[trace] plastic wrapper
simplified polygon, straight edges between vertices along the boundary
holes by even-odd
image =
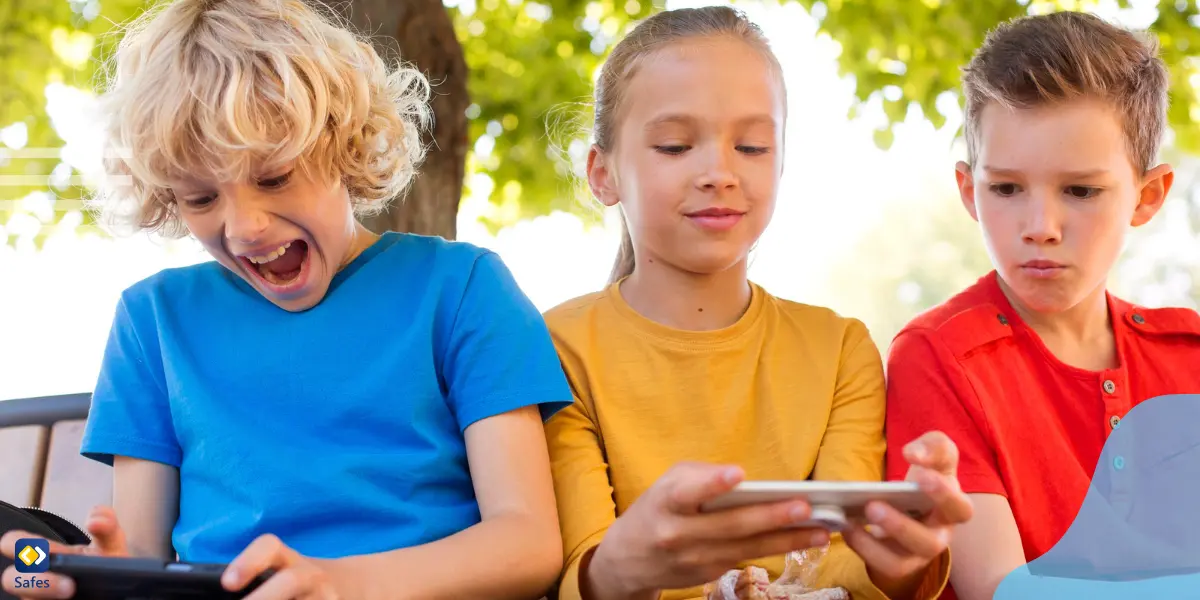
[[[848,591],[841,587],[816,589],[817,568],[827,552],[828,546],[792,552],[786,555],[784,571],[777,580],[771,582],[766,569],[754,566],[729,571],[716,581],[705,586],[705,600],[851,600]]]

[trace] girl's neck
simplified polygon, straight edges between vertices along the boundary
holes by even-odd
[[[1118,366],[1115,342],[1105,289],[1102,285],[1088,295],[1083,301],[1064,311],[1056,313],[1040,313],[1025,306],[1001,279],[1000,288],[1020,317],[1039,337],[1047,348],[1061,361],[1072,366],[1088,370],[1102,370]]]
[[[638,313],[651,320],[666,326],[689,331],[708,331],[726,328],[737,322],[748,308],[751,300],[751,289],[747,277],[747,267],[745,259],[725,271],[709,274],[688,273],[657,261],[639,261],[634,272],[621,283],[620,292],[625,301]]]

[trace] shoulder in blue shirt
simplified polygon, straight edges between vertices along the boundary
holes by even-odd
[[[573,398],[543,320],[497,255],[469,244],[422,236],[388,233],[336,275],[323,301],[305,313],[280,310],[216,262],[162,272],[127,289],[119,303],[94,394],[82,450],[85,455],[110,464],[115,454],[177,466],[180,477],[180,513],[171,538],[183,560],[228,562],[258,535],[271,532],[305,556],[328,557],[375,552],[433,542],[480,522],[462,434],[474,422],[522,407],[538,405],[545,419]]]

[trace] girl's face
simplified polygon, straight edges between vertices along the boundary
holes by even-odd
[[[742,264],[771,219],[781,172],[785,105],[784,87],[779,74],[759,51],[732,37],[693,38],[667,47],[641,60],[623,90],[623,97],[616,111],[615,146],[606,154],[594,148],[589,157],[588,174],[593,193],[607,206],[622,204],[639,265],[654,261],[688,273],[711,274]]]
[[[216,260],[248,283],[275,305],[290,311],[301,311],[315,306],[324,296],[335,274],[370,244],[374,237],[356,221],[346,189],[336,180],[331,183],[316,180],[290,165],[259,176],[248,182],[220,183],[201,181],[181,181],[172,186],[180,217],[189,230]]]

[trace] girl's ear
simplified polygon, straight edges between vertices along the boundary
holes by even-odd
[[[596,145],[591,145],[587,160],[587,174],[589,187],[594,197],[606,207],[615,206],[619,201],[619,196],[617,192],[616,179],[608,162],[610,157],[602,152]]]

